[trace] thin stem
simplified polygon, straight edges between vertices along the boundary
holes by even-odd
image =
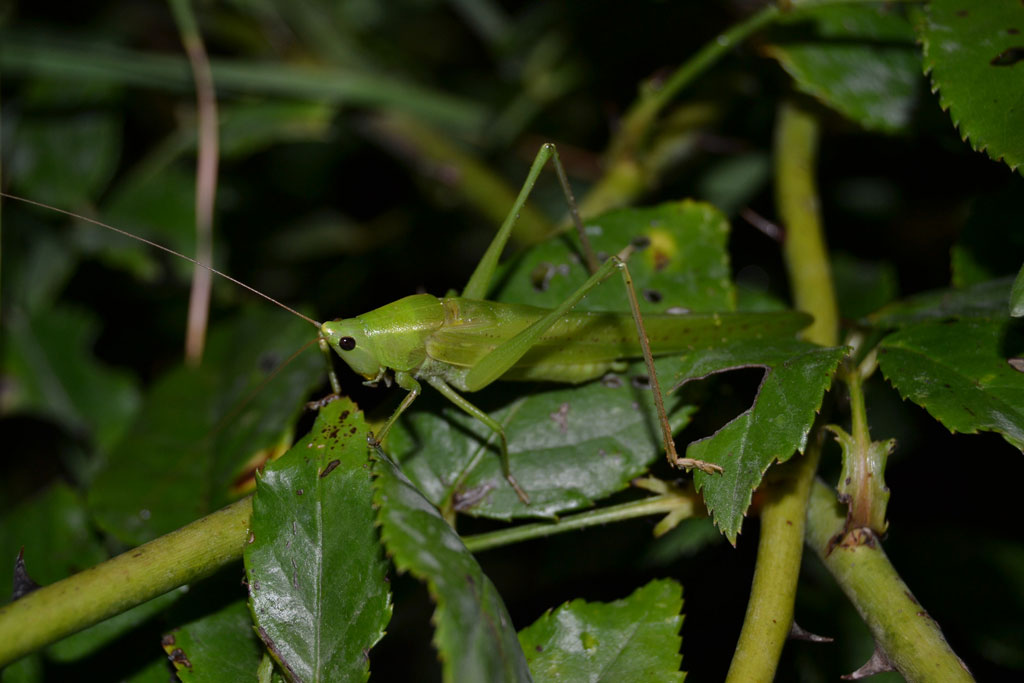
[[[811,484],[820,457],[821,431],[815,426],[811,443],[802,457],[795,457],[769,475],[764,488],[766,502],[762,510],[757,563],[744,623],[727,680],[732,681],[772,681],[792,623],[794,603],[803,547],[804,517]],[[828,346],[837,344],[837,316],[814,174],[818,135],[817,123],[813,116],[786,102],[780,108],[776,130],[775,151],[778,211],[786,230],[785,251],[797,307],[814,315],[816,323],[804,333],[807,340]]]
[[[914,597],[889,561],[876,536],[868,530],[860,531],[866,543],[832,545],[835,538],[843,532],[847,516],[836,498],[835,491],[818,479],[813,485],[807,513],[807,544],[827,567],[868,626],[881,653],[908,681],[973,681],[971,674],[946,641],[939,626]]]
[[[216,195],[219,152],[217,101],[209,59],[189,0],[169,0],[192,71],[195,83],[198,122],[195,215],[196,247],[196,260],[205,263],[213,263],[213,215]],[[205,341],[212,285],[212,272],[196,267],[193,271],[187,321],[185,352],[186,363],[196,367],[201,362]]]
[[[606,524],[640,517],[674,512],[680,519],[699,515],[701,508],[694,496],[675,492],[645,498],[640,500],[585,512],[563,518],[555,522],[522,525],[487,533],[463,537],[463,542],[470,551],[475,553],[507,545]]]
[[[623,157],[633,156],[644,140],[661,111],[677,96],[679,92],[745,39],[777,18],[780,10],[774,5],[769,5],[711,40],[663,81],[648,81],[642,88],[641,95],[626,113],[618,133],[609,148],[609,159],[613,163]]]
[[[226,564],[240,560],[246,541],[252,504],[250,496],[175,531],[65,579],[43,587],[10,604],[0,607],[0,667],[49,644],[183,585],[207,576]]]

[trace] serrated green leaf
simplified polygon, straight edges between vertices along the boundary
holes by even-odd
[[[716,523],[729,540],[734,543],[753,493],[769,465],[775,461],[784,462],[805,448],[807,435],[839,363],[848,351],[845,347],[824,348],[793,340],[762,340],[734,344],[687,355],[681,359],[682,366],[676,377],[674,389],[688,381],[737,367],[764,367],[766,372],[752,407],[711,436],[691,443],[686,452],[686,456],[720,465],[725,470],[722,474],[710,475],[697,470],[694,475],[695,483]]]
[[[1024,449],[1024,374],[1013,367],[1006,359],[1024,352],[1024,337],[1019,322],[1004,320],[967,319],[939,322],[924,322],[908,326],[884,339],[879,348],[879,363],[883,373],[905,399],[910,399],[924,408],[951,431],[966,433],[994,430],[1017,448]]]
[[[682,587],[673,580],[654,580],[624,599],[608,603],[588,603],[582,600],[575,600],[546,613],[518,635],[535,681],[587,681],[592,683],[602,681],[683,681],[686,675],[679,671],[681,663],[679,630],[682,624]]]
[[[546,517],[585,506],[624,488],[664,452],[649,389],[636,382],[647,374],[641,363],[635,363],[625,373],[575,387],[500,383],[468,398],[505,427],[513,472],[532,500],[525,506],[503,479],[491,430],[444,401],[422,397],[390,432],[387,447],[402,460],[406,473],[435,504],[492,518]],[[645,312],[663,312],[673,307],[694,311],[731,311],[736,296],[729,276],[726,242],[729,225],[720,212],[706,204],[686,200],[650,208],[619,210],[586,222],[595,250],[604,255],[617,252],[639,235],[648,239],[651,245],[632,256],[630,269]],[[569,237],[564,236],[535,247],[516,260],[502,279],[499,301],[550,306],[558,305],[588,277]],[[704,328],[680,315],[680,351],[691,345],[704,345],[713,329],[715,342],[781,333],[791,334],[803,324],[797,314],[781,313],[761,316],[720,317]],[[628,311],[627,295],[617,277],[589,294],[582,306],[590,310]],[[694,409],[670,398],[668,408],[674,429],[686,425]],[[657,362],[663,382],[674,371],[674,360],[669,356]]]
[[[162,645],[180,680],[201,683],[216,683],[233,681],[252,680],[259,665],[263,651],[260,641],[254,632],[252,619],[245,601],[239,600],[175,629],[163,639]]]
[[[466,548],[457,534],[444,520],[436,509],[383,452],[378,452],[375,464],[375,502],[378,506],[382,539],[397,568],[425,581],[436,604],[434,642],[442,662],[444,681],[531,681],[527,664],[507,611],[495,587]]]
[[[924,321],[951,318],[976,318],[1000,320],[1006,317],[1006,303],[1010,295],[1011,283],[1009,278],[1002,278],[972,285],[961,289],[946,289],[927,292],[907,298],[886,306],[868,317],[868,322],[879,327],[899,327]]]
[[[368,429],[357,407],[348,399],[339,399],[322,408],[309,436],[297,443],[288,453],[268,465],[258,484],[253,503],[250,543],[245,547],[244,558],[250,590],[250,606],[261,637],[282,668],[295,680],[366,680],[369,675],[367,652],[382,638],[391,614],[390,593],[386,576],[387,567],[374,525],[373,496],[367,443]]]
[[[42,308],[36,314],[11,309],[4,318],[5,342],[1,348],[6,387],[4,394],[3,412],[25,412],[46,416],[74,433],[91,434],[101,450],[109,449],[123,434],[139,406],[138,388],[129,374],[100,363],[90,352],[100,327],[99,320],[91,313],[67,307]]]
[[[290,429],[312,387],[322,376],[322,359],[307,351],[282,368],[278,365],[310,341],[310,331],[288,314],[261,307],[247,310],[233,320],[212,329],[201,369],[176,368],[162,377],[150,391],[138,417],[111,453],[106,466],[97,476],[89,495],[89,506],[103,527],[127,544],[136,545],[166,533],[226,504],[231,499],[231,488],[250,461],[263,449],[279,447],[283,440],[290,439]]]
[[[784,23],[789,25],[768,48],[768,54],[775,58],[795,81],[796,86],[869,130],[892,133],[908,131],[922,83],[919,71],[919,62],[912,28],[905,18],[890,7],[871,7],[860,5],[825,6],[793,11]]]
[[[990,0],[986,2],[967,0],[933,0],[928,3],[915,27],[923,47],[925,72],[930,74],[933,91],[938,91],[941,108],[949,111],[954,125],[975,150],[984,151],[994,160],[1002,161],[1015,171],[1024,161],[1024,126],[1020,125],[1024,104],[1024,40],[1019,32],[1024,29],[1024,5],[1014,0]]]

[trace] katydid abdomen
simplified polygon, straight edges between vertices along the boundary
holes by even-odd
[[[367,379],[379,378],[383,369],[408,373],[420,379],[437,375],[461,391],[472,391],[465,383],[466,372],[508,340],[550,312],[546,308],[456,297],[442,298],[421,294],[410,296],[355,318],[325,323],[322,330],[329,340],[350,339],[346,344],[334,345],[339,356]],[[571,311],[560,317],[516,363],[499,378],[505,380],[581,383],[622,367],[622,361],[641,357],[642,351],[633,319],[629,313]],[[663,356],[735,341],[796,332],[811,321],[806,314],[788,311],[764,313],[645,314],[644,320],[653,355]]]
[[[594,379],[622,367],[622,361],[641,358],[642,351],[632,316],[628,313],[574,311],[564,315],[542,335],[539,341],[502,376],[501,380],[546,381],[576,384]],[[446,378],[452,385],[461,388],[459,369],[473,366],[502,343],[541,318],[549,310],[532,306],[456,298],[441,299],[447,313],[444,325],[426,339],[425,350],[428,358],[453,366]],[[644,322],[653,354],[659,356],[687,352],[740,339],[760,338],[766,335],[793,333],[810,323],[810,317],[796,312],[775,313],[715,313],[672,315],[644,315]]]

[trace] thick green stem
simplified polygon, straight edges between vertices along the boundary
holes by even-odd
[[[463,542],[470,551],[474,553],[510,544],[549,536],[644,516],[672,513],[678,521],[686,517],[697,516],[700,506],[692,496],[671,493],[645,498],[640,500],[572,515],[555,522],[522,525],[487,533],[464,537]]]
[[[761,513],[761,527],[757,562],[744,623],[728,676],[729,681],[773,681],[781,651],[790,631],[803,545],[803,521],[810,487],[820,456],[820,432],[815,428],[812,441],[805,454],[777,468],[765,481],[766,502]],[[814,174],[818,135],[817,123],[810,114],[786,102],[780,107],[775,136],[776,196],[778,211],[786,230],[785,254],[797,308],[813,314],[816,322],[803,334],[809,341],[828,346],[836,345],[838,318],[825,245]]]
[[[965,666],[948,645],[938,625],[913,596],[889,561],[877,538],[868,529],[859,532],[864,543],[833,543],[844,530],[846,515],[833,490],[819,480],[815,480],[807,512],[807,543],[824,563],[867,624],[882,655],[909,681],[936,681],[953,682],[974,680]]]
[[[240,558],[245,545],[253,501],[248,497],[168,534],[77,574],[37,590],[14,602],[0,608],[0,667],[49,644],[183,585],[207,576],[223,566]]]

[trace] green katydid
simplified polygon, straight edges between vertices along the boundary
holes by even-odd
[[[395,382],[408,393],[374,438],[379,442],[421,392],[421,381],[431,385],[454,404],[489,427],[497,436],[503,474],[524,504],[529,499],[512,474],[505,434],[501,425],[458,393],[479,391],[498,379],[582,383],[625,368],[627,359],[641,357],[645,360],[668,461],[679,468],[697,468],[709,473],[722,472],[718,465],[677,455],[652,357],[680,352],[724,338],[743,339],[770,333],[794,333],[811,322],[808,315],[796,312],[641,315],[626,261],[637,245],[629,245],[599,266],[593,256],[554,144],[544,144],[537,155],[517,199],[460,296],[436,297],[425,293],[409,296],[354,318],[318,323],[227,275],[183,255],[172,252],[254,292],[319,327],[321,349],[329,355],[331,349],[370,385]],[[551,160],[560,181],[592,276],[562,303],[552,309],[494,302],[486,299],[501,255],[523,206],[547,160]],[[618,271],[623,279],[631,309],[630,313],[593,313],[572,311],[588,293]],[[169,252],[167,248],[107,225],[86,219]],[[338,381],[329,371],[333,392],[340,392]]]

